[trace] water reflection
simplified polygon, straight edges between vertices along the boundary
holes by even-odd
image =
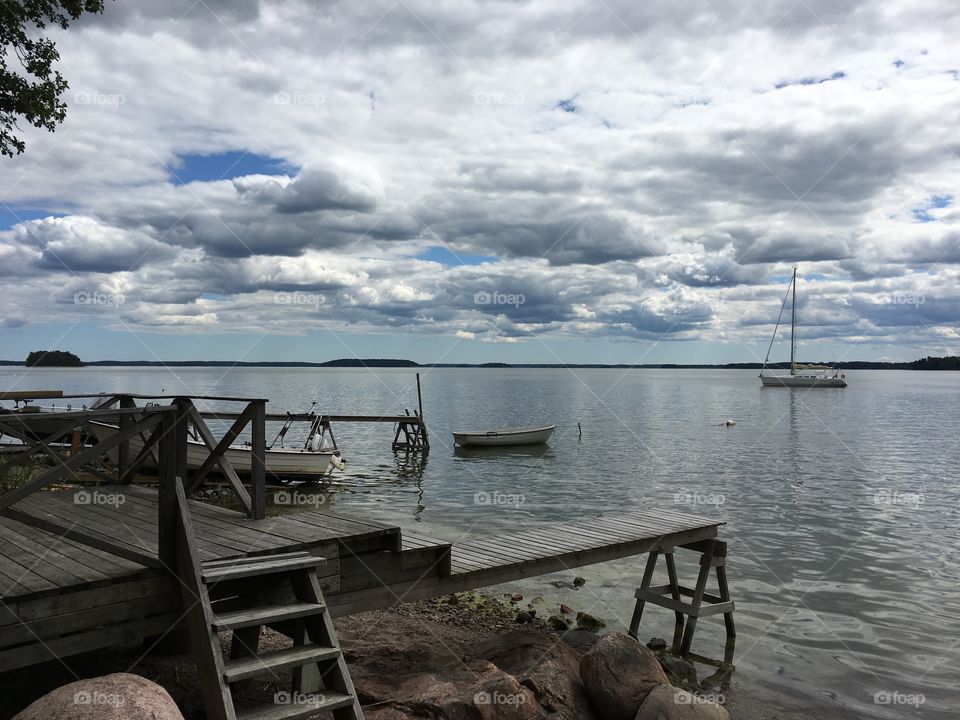
[[[551,460],[557,459],[549,445],[542,444],[540,445],[496,447],[482,447],[470,448],[458,446],[454,448],[454,455],[460,459],[471,460],[525,458],[547,458]]]

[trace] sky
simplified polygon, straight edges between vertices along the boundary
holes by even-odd
[[[54,35],[67,81],[67,120],[53,133],[26,128],[27,152],[0,165],[0,359],[19,360],[35,349],[68,349],[86,360],[325,360],[344,357],[397,357],[424,362],[719,363],[763,360],[793,268],[797,266],[799,358],[813,361],[896,360],[960,353],[960,44],[960,13],[944,1],[724,0],[685,3],[600,0],[327,2],[212,0],[142,3],[122,0]],[[786,360],[790,345],[779,342],[771,359]]]

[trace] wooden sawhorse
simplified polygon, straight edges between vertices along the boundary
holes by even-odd
[[[650,552],[640,587],[635,594],[637,601],[629,628],[629,634],[636,639],[645,605],[648,602],[675,611],[675,624],[672,653],[715,666],[732,668],[732,659],[736,633],[733,617],[734,603],[730,598],[725,565],[727,542],[712,539],[683,545],[679,547],[700,553],[700,567],[696,585],[692,589],[679,584],[674,557],[674,547],[666,547]],[[723,663],[690,653],[698,618],[723,613],[726,630],[726,645]],[[668,577],[668,585],[650,586],[660,554],[664,556]],[[705,593],[711,569],[715,569],[719,595]],[[683,596],[691,598],[689,602],[683,600]]]

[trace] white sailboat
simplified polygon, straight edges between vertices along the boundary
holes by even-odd
[[[760,375],[763,387],[788,387],[811,388],[815,387],[832,388],[839,388],[846,387],[845,375],[839,373],[839,370],[821,365],[801,365],[796,363],[795,358],[796,345],[795,340],[796,316],[796,281],[797,269],[794,268],[792,279],[785,295],[774,331]],[[787,375],[765,374],[766,367],[787,300],[791,295],[792,289],[791,316],[791,327],[790,370]]]

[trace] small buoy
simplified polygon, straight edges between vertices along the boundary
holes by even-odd
[[[727,419],[723,424],[728,427],[735,426],[736,422],[735,421],[731,419]]]

